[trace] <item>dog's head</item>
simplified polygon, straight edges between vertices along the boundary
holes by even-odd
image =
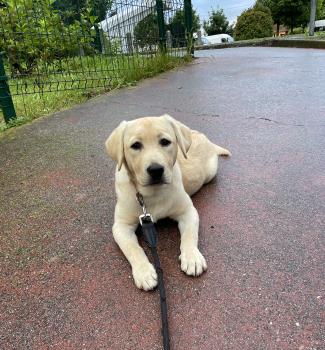
[[[105,143],[107,151],[110,157],[117,162],[119,171],[123,164],[127,169],[135,182],[141,186],[148,186],[171,183],[172,178],[173,167],[176,161],[178,149],[179,147],[185,158],[191,144],[191,132],[189,128],[174,119],[168,115],[164,115],[160,117],[147,117],[134,120],[128,122],[124,121],[114,130]]]

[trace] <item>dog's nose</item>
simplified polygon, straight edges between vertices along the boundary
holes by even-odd
[[[164,172],[164,167],[161,165],[156,163],[152,163],[147,169],[147,171],[150,176],[153,180],[160,180]]]

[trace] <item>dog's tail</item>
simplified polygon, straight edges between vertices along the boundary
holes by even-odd
[[[215,145],[215,149],[216,149],[218,155],[223,156],[231,156],[231,155],[230,151],[217,145]]]

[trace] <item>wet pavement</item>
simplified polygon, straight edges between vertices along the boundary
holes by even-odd
[[[0,222],[0,349],[76,349],[149,350],[161,349],[160,314],[158,292],[141,292],[134,286],[129,265],[114,242],[111,233],[115,200],[113,183],[114,163],[106,156],[103,145],[106,137],[121,120],[142,116],[168,113],[190,126],[206,133],[214,142],[230,149],[233,157],[221,160],[217,179],[203,188],[192,200],[200,215],[200,247],[208,262],[208,270],[201,278],[190,278],[182,273],[178,262],[179,236],[175,223],[166,220],[159,224],[159,251],[164,272],[169,308],[171,341],[172,349],[229,350],[321,350],[325,348],[325,249],[324,245],[325,177],[325,51],[281,48],[236,48],[198,53],[194,63],[143,82],[134,88],[124,89],[92,100],[87,103],[19,128],[0,138]]]

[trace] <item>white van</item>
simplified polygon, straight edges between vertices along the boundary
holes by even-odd
[[[234,42],[234,40],[230,35],[226,34],[219,34],[215,35],[203,37],[202,36],[202,40],[204,45],[217,44],[230,43]]]

